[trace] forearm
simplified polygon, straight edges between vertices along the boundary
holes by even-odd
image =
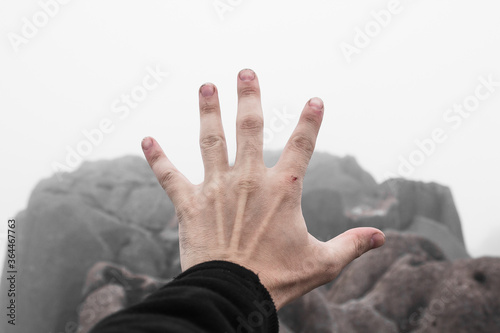
[[[104,319],[93,328],[90,333],[97,333],[132,332],[136,333],[196,332],[278,332],[278,321],[275,307],[268,292],[253,272],[234,263],[222,261],[212,261],[197,265],[185,271],[169,283],[148,297],[140,303],[118,312]]]

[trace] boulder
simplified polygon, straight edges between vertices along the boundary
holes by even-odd
[[[32,192],[27,209],[17,216],[18,234],[17,256],[19,265],[17,287],[19,291],[17,299],[19,317],[23,317],[14,328],[2,320],[0,332],[66,332],[75,327],[86,273],[96,262],[105,261],[126,265],[129,269],[157,277],[168,277],[170,273],[168,263],[170,257],[156,235],[174,214],[174,210],[145,161],[138,157],[126,157],[116,160],[85,163],[75,172],[60,175],[41,181]],[[6,306],[6,288],[2,288],[2,306]]]
[[[328,292],[327,297],[331,302],[338,304],[342,304],[350,300],[362,297],[373,288],[377,282],[390,268],[399,258],[408,254],[412,254],[416,258],[421,258],[421,260],[443,261],[445,258],[441,250],[431,242],[415,235],[408,235],[402,236],[399,232],[385,232],[386,236],[386,242],[384,246],[378,249],[370,251],[354,261],[339,275]]]
[[[19,321],[14,330],[5,320],[0,325],[0,332],[73,332],[77,323],[83,295],[87,273],[99,262],[105,262],[153,279],[166,280],[180,273],[179,248],[175,210],[143,158],[129,156],[113,160],[86,162],[75,172],[59,174],[41,181],[33,191],[26,209],[17,216],[17,236],[18,278],[17,313],[28,319]],[[318,152],[313,155],[304,180],[302,206],[308,229],[318,239],[327,240],[352,227],[361,226],[373,226],[388,231],[388,243],[351,264],[331,286],[330,291],[325,287],[295,305],[295,309],[321,309],[322,316],[329,312],[334,320],[327,319],[328,326],[339,331],[362,331],[364,327],[359,313],[365,314],[375,326],[390,333],[392,325],[399,329],[405,325],[411,325],[410,319],[401,317],[400,308],[384,307],[377,299],[375,291],[386,285],[384,278],[387,273],[419,276],[418,269],[433,277],[445,266],[446,259],[467,258],[459,217],[449,188],[433,183],[426,183],[397,179],[378,185],[371,175],[362,169],[352,156],[340,157]],[[98,285],[99,294],[114,291],[121,297],[108,308],[116,309],[131,301],[122,298],[131,294],[117,286]],[[269,167],[279,159],[279,152],[266,152],[264,158]],[[6,274],[4,269],[1,288],[1,306],[6,306]],[[484,311],[485,315],[494,311],[495,301],[487,299],[491,303]],[[292,332],[297,326],[284,320],[284,325]],[[425,305],[419,317],[428,314]],[[436,321],[436,327],[445,327],[443,323]],[[391,233],[390,229],[410,234]],[[422,262],[421,267],[411,265],[416,262]],[[427,295],[421,303],[430,301]],[[301,324],[304,329],[313,324]],[[353,319],[347,322],[341,318]]]
[[[154,278],[146,275],[133,273],[123,266],[118,265],[106,262],[98,262],[88,271],[82,293],[82,301],[78,311],[78,333],[86,333],[102,319],[109,315],[126,307],[136,304],[168,282],[170,280],[163,280]]]
[[[349,228],[347,219],[344,214],[344,209],[342,201],[342,197],[340,193],[336,191],[325,189],[317,189],[304,193],[302,197],[302,210],[306,223],[308,231],[319,240],[326,241],[345,231]]]
[[[315,152],[312,157],[308,166],[304,180],[303,189],[304,193],[314,190],[324,189],[338,192],[346,209],[349,209],[357,205],[366,203],[373,204],[379,200],[380,190],[378,185],[373,177],[359,166],[359,165],[353,156],[338,157],[327,153]],[[264,153],[264,160],[267,167],[273,166],[278,160],[281,152],[272,151]]]
[[[336,324],[333,319],[332,313],[328,307],[328,302],[323,293],[316,289],[292,302],[278,311],[278,316],[283,323],[293,332],[316,333],[327,333],[335,331]]]
[[[357,259],[348,266],[334,282],[326,296],[332,306],[333,311],[342,310],[344,318],[349,318],[350,324],[362,309],[372,317],[375,312],[378,324],[372,326],[369,332],[389,332],[394,330],[387,328],[381,329],[379,325],[389,322],[395,327],[397,332],[500,332],[500,258],[487,258],[447,260],[435,244],[419,236],[397,232],[389,232],[384,247],[373,250]],[[347,329],[341,332],[359,332],[353,328]]]
[[[293,333],[362,333],[367,332],[394,333],[417,332],[498,332],[500,328],[500,258],[463,259],[452,261],[446,260],[438,248],[429,241],[417,236],[393,231],[387,234],[386,246],[372,251],[373,256],[365,255],[357,259],[347,267],[329,290],[324,287],[318,288],[291,302],[279,311],[280,332]],[[135,304],[168,281],[130,272],[125,267],[100,261],[90,269],[87,275],[83,291],[84,298],[79,313],[81,333],[85,333],[100,319],[122,308]],[[378,273],[369,275],[377,267],[381,268]],[[369,279],[359,278],[368,275]]]
[[[407,229],[411,224],[416,216],[421,216],[435,221],[441,224],[447,228],[451,234],[455,236],[458,240],[464,243],[462,229],[459,216],[450,189],[446,187],[433,182],[427,183],[402,179],[392,179],[380,184],[386,193],[393,195],[398,203],[395,207],[400,221],[400,230]]]
[[[428,218],[416,215],[413,221],[408,228],[403,231],[406,233],[412,233],[423,237],[438,245],[443,252],[446,258],[454,260],[455,259],[468,258],[470,257],[465,248],[463,242],[450,232],[448,228],[442,224]]]

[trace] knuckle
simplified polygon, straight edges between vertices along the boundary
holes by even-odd
[[[204,185],[202,191],[203,198],[207,200],[210,200],[218,196],[222,193],[223,193],[223,186],[219,180],[215,179],[212,180],[212,181],[204,183]]]
[[[248,86],[244,87],[241,87],[239,91],[240,97],[257,96],[261,95],[260,94],[259,88],[258,88],[254,86]]]
[[[207,103],[209,102],[205,103],[200,107],[200,112],[202,115],[206,114],[215,113],[219,111],[218,105],[211,103]]]
[[[330,267],[327,268],[326,272],[327,272],[326,274],[328,281],[329,282],[334,280],[340,274],[341,270],[341,269],[338,265],[334,263],[330,263]]]
[[[240,149],[243,153],[243,155],[252,156],[254,156],[260,152],[260,150],[258,144],[254,142],[245,142],[247,143],[243,143],[240,147],[237,148]]]
[[[236,186],[237,184],[237,189],[240,191],[249,192],[253,192],[257,190],[260,186],[260,185],[256,177],[250,176],[246,176],[248,177],[243,177],[238,180]]]
[[[215,134],[211,135],[208,135],[201,139],[200,142],[200,147],[203,149],[209,150],[215,148],[224,146],[225,142],[225,138],[220,135]]]
[[[291,141],[291,148],[296,151],[303,154],[312,155],[312,154],[314,150],[314,144],[311,138],[308,137],[302,134],[298,134],[293,137]]]
[[[365,251],[365,245],[361,238],[357,237],[356,236],[353,240],[353,245],[356,257],[357,258],[359,258]]]
[[[176,176],[176,171],[169,169],[170,170],[166,170],[161,173],[158,180],[159,180],[160,185],[166,190],[168,189],[166,188],[171,188],[170,184],[173,182]]]
[[[161,152],[160,151],[156,151],[153,155],[150,156],[149,161],[150,166],[152,167],[158,163],[162,158],[163,156]]]
[[[318,269],[318,273],[322,275],[324,280],[321,282],[327,283],[333,281],[340,273],[342,269],[339,264],[334,261],[335,260],[327,259],[322,259],[320,262]]]
[[[337,258],[338,254],[334,251],[328,247],[324,248],[323,247],[321,251],[317,256],[319,264],[319,272],[324,275],[325,280],[322,282],[327,283],[334,280],[341,272],[343,268],[343,266],[340,262],[336,260],[332,260],[332,258]]]
[[[253,115],[248,115],[239,120],[238,128],[244,131],[255,133],[263,130],[263,128],[264,122],[262,117],[261,116]]]
[[[301,197],[301,193],[298,191],[290,189],[287,189],[283,191],[278,195],[278,198],[281,202],[283,206],[290,210],[294,210],[298,207],[300,207]]]
[[[316,128],[317,127],[319,127],[321,122],[319,117],[315,114],[311,112],[306,112],[303,116],[303,121],[308,124],[311,125]]]
[[[191,203],[185,203],[176,207],[176,212],[179,223],[179,224],[184,223],[187,221],[192,220],[198,216],[199,212],[195,204]]]

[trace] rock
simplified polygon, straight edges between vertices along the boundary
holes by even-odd
[[[372,257],[365,255],[353,262],[336,281],[328,293],[322,288],[318,288],[282,308],[279,312],[280,332],[287,333],[299,332],[350,333],[378,332],[382,333],[429,332],[496,332],[500,330],[500,258],[465,259],[453,261],[445,260],[437,247],[425,239],[413,235],[390,232],[387,236],[387,246],[370,252],[379,254]],[[163,285],[167,281],[132,273],[124,267],[100,262],[93,266],[87,275],[84,290],[85,297],[79,312],[82,333],[89,329],[101,318],[122,308],[136,303]],[[382,267],[383,272],[370,276],[371,281],[364,285],[359,276],[368,276],[373,267]],[[363,292],[352,292],[357,284]],[[349,292],[340,294],[346,286]]]
[[[319,153],[313,155],[304,180],[304,192],[314,189],[329,189],[337,191],[341,194],[344,205],[348,209],[360,204],[372,204],[378,201],[379,197],[379,190],[376,182],[371,175],[362,169],[353,157],[349,156],[341,158],[323,153]]]
[[[364,318],[358,323],[362,324],[365,317],[360,317],[359,312],[364,311],[378,321],[372,327],[369,332],[388,332],[395,331],[388,327],[380,329],[388,321],[393,324],[397,332],[500,332],[500,258],[463,259],[452,261],[446,260],[436,246],[426,239],[414,235],[392,232],[387,234],[386,244],[381,248],[372,251],[362,256],[349,265],[336,280],[326,296],[331,303],[334,314],[342,310],[340,318],[348,318],[351,325],[357,321],[353,318]],[[355,328],[345,328],[340,332],[357,332]]]
[[[387,272],[394,262],[404,255],[411,254],[424,260],[440,261],[444,260],[444,256],[441,250],[428,240],[414,235],[407,235],[403,236],[396,232],[385,232],[386,236],[386,242],[384,246],[375,250],[370,251],[354,261],[347,267],[335,281],[328,293],[327,298],[334,303],[341,304],[353,299],[357,299],[363,296],[374,287],[375,283]]]
[[[148,275],[168,278],[170,274],[167,263],[169,256],[156,234],[174,214],[172,207],[145,161],[138,157],[127,157],[116,160],[87,163],[73,173],[41,181],[31,195],[27,209],[18,216],[18,241],[17,252],[20,264],[17,285],[19,291],[17,299],[18,305],[17,313],[30,320],[20,320],[14,329],[4,321],[0,324],[0,332],[63,332],[77,323],[77,312],[86,273],[96,262],[107,261],[125,265],[131,269]],[[2,307],[8,298],[5,294],[6,288],[2,288]]]
[[[421,236],[429,240],[438,245],[443,252],[446,258],[454,260],[455,259],[468,258],[470,257],[465,248],[464,244],[442,224],[428,218],[420,216],[415,216],[414,220],[404,232],[411,233]]]
[[[125,304],[130,305],[138,303],[148,295],[167,283],[172,279],[159,279],[146,275],[133,273],[124,266],[106,262],[98,262],[88,271],[82,293],[84,299],[89,294],[98,289],[108,284],[121,285],[126,293],[126,297]]]
[[[123,287],[115,284],[107,284],[95,290],[85,298],[85,300],[79,309],[78,326],[77,330],[72,332],[84,333],[88,332],[100,321],[106,317],[126,307],[127,306],[126,297],[126,293]]]
[[[476,259],[464,259],[453,262],[449,270],[443,275],[443,279],[437,284],[432,293],[426,307],[420,308],[410,315],[410,323],[417,327],[415,333],[460,332],[472,332],[477,333],[500,332],[500,258],[483,257]]]
[[[278,311],[278,316],[292,332],[330,333],[335,329],[335,324],[326,299],[318,289],[312,291],[300,298],[292,302]]]
[[[97,263],[104,261],[140,275],[164,281],[180,273],[179,248],[175,210],[142,157],[125,157],[110,161],[86,162],[75,172],[56,175],[39,183],[34,190],[26,209],[18,215],[18,282],[17,313],[30,320],[19,321],[14,329],[4,321],[0,324],[1,332],[64,332],[76,327],[87,272]],[[290,313],[304,312],[299,318],[306,318],[300,323],[283,322],[283,330],[325,330],[355,332],[365,330],[367,324],[386,333],[412,324],[411,319],[401,317],[404,311],[414,311],[411,296],[401,300],[399,305],[384,305],[379,299],[391,285],[415,295],[422,291],[422,312],[414,320],[430,317],[425,302],[431,302],[436,292],[418,284],[407,288],[394,277],[400,275],[410,280],[417,276],[429,276],[428,286],[441,283],[437,277],[440,273],[445,280],[453,271],[454,264],[445,259],[467,258],[459,217],[449,188],[437,184],[395,179],[379,185],[352,157],[337,157],[322,153],[314,153],[304,181],[302,207],[309,231],[318,239],[327,240],[354,226],[373,226],[387,231],[388,241],[384,247],[371,252],[354,262],[338,277],[329,290],[325,287],[298,302]],[[494,327],[495,299],[484,297],[478,292],[487,285],[481,284],[472,289],[477,302],[471,299],[468,306],[482,305],[481,310],[467,313],[461,307],[456,310],[472,323],[480,320],[485,328]],[[116,292],[119,297],[108,309],[117,309],[130,301],[128,291],[109,283],[90,288],[99,293]],[[430,314],[439,319],[430,329],[459,325],[442,312],[438,315]],[[326,326],[315,326],[307,319],[312,309],[325,320]],[[265,152],[266,165],[273,165],[280,155],[275,152]],[[6,306],[5,269],[1,287],[1,306]],[[498,262],[492,259],[490,268],[481,271],[491,275]],[[476,265],[475,261],[464,261],[463,272]],[[493,296],[497,295],[494,287],[488,284]],[[361,314],[369,319],[363,324]],[[413,327],[421,330],[422,323]],[[390,229],[410,234],[403,235]],[[476,281],[482,278],[478,273]]]
[[[349,209],[361,203],[374,203],[379,199],[380,191],[376,182],[372,176],[361,168],[354,158],[350,156],[342,157],[335,156],[325,153],[315,152],[312,157],[309,164],[304,181],[303,192],[306,193],[312,190],[326,189],[336,191],[341,195],[344,206]],[[264,161],[267,166],[273,166],[278,160],[281,152],[272,151],[264,153]]]
[[[448,267],[448,263],[444,262],[429,260],[429,258],[419,255],[409,254],[403,256],[394,262],[387,271],[377,282],[370,291],[364,298],[362,302],[370,306],[383,316],[393,322],[398,329],[398,332],[407,332],[409,328],[409,316],[414,310],[421,306],[429,303],[432,292],[445,271]]]
[[[319,240],[326,241],[332,238],[348,229],[348,221],[344,214],[344,210],[341,196],[339,192],[326,189],[320,189],[316,190],[312,190],[304,194],[302,198],[302,207],[303,215],[305,219],[308,231]]]
[[[363,333],[367,332],[376,333],[398,333],[396,326],[393,322],[383,316],[371,307],[357,301],[351,301],[343,305],[330,304],[330,308],[334,318],[334,322],[336,323],[337,329],[332,331],[332,333],[340,333],[344,332],[355,333]]]
[[[449,188],[435,183],[427,183],[402,179],[392,179],[378,185],[373,177],[361,168],[353,157],[347,156],[342,158],[323,153],[315,152],[312,157],[304,180],[302,205],[308,228],[314,236],[322,240],[327,240],[353,227],[369,226],[385,230],[392,229],[411,232],[438,241],[447,255],[452,259],[469,257],[464,243],[460,219]],[[266,165],[271,166],[277,162],[281,152],[266,152],[264,158]]]
[[[425,217],[440,223],[448,229],[459,241],[464,242],[460,220],[451,192],[449,188],[435,183],[428,183],[398,179],[392,179],[380,185],[386,191],[395,196],[398,203],[396,207],[400,223],[400,230],[407,229],[411,224],[416,216],[420,216]]]
[[[293,331],[292,331],[284,324],[280,321],[279,322],[279,333],[293,333]]]
[[[79,324],[79,328],[78,333],[86,333],[102,319],[109,315],[126,307],[136,304],[169,281],[167,280],[161,280],[140,274],[134,274],[124,267],[110,263],[104,262],[98,262],[91,268],[87,274],[83,291],[83,300],[78,312]]]
[[[435,183],[427,183],[397,179],[392,179],[383,183],[379,187],[382,199],[373,206],[358,206],[346,213],[351,227],[374,227],[384,230],[392,229],[410,232],[431,239],[440,245],[447,256],[452,259],[465,258],[469,257],[464,243],[460,219],[449,188]]]

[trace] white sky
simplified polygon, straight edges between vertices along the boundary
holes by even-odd
[[[30,193],[40,179],[51,176],[53,162],[65,163],[68,145],[74,149],[85,138],[81,131],[96,128],[102,119],[109,118],[114,127],[85,159],[89,160],[110,159],[129,154],[141,155],[140,142],[145,135],[155,136],[176,166],[194,182],[202,181],[202,165],[198,145],[198,87],[209,80],[218,86],[230,156],[235,152],[236,75],[241,68],[253,68],[259,77],[267,127],[276,111],[298,115],[309,98],[317,95],[325,101],[325,116],[316,149],[339,155],[352,154],[379,182],[384,180],[388,172],[397,173],[400,155],[407,157],[418,148],[414,141],[430,138],[433,129],[442,128],[447,136],[411,175],[411,179],[437,182],[451,187],[462,221],[468,250],[474,255],[500,255],[500,217],[498,202],[500,186],[498,144],[500,137],[500,86],[492,93],[456,129],[443,119],[446,110],[474,95],[480,76],[500,82],[500,4],[497,0],[471,1],[401,0],[399,10],[371,41],[347,62],[340,48],[342,42],[353,44],[357,27],[363,29],[375,18],[369,13],[387,8],[390,1],[251,1],[223,0],[219,2],[235,4],[233,10],[224,13],[222,20],[211,1],[72,1],[65,5],[15,51],[9,38],[14,33],[22,37],[23,16],[33,23],[33,16],[43,19],[38,1],[0,1],[0,94],[2,158],[0,177],[2,186],[1,199],[2,239],[6,233],[6,221],[25,207]],[[111,110],[113,103],[142,83],[148,68],[158,67],[170,75],[122,120]],[[282,149],[294,126],[295,118],[281,130],[275,130],[267,148]]]

